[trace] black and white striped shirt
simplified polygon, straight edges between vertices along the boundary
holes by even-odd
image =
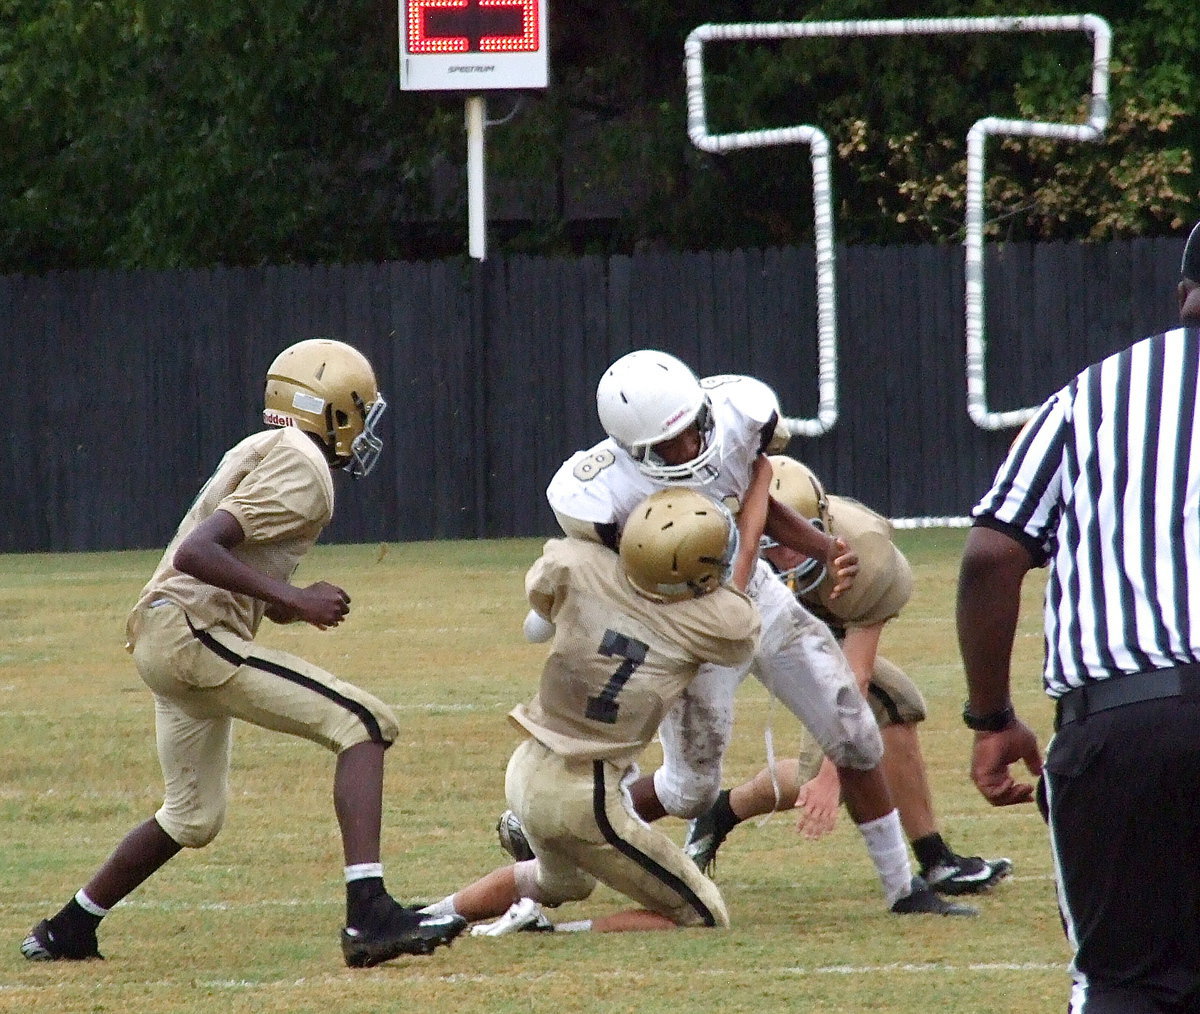
[[[1016,439],[991,488],[972,512],[979,523],[1005,532],[1025,544],[1039,564],[1050,562],[1045,605],[1046,661],[1044,677],[1047,694],[1056,697],[1090,680],[1200,661],[1200,414],[1197,410],[1197,388],[1200,377],[1200,328],[1180,328],[1144,340],[1088,368],[1047,401]]]

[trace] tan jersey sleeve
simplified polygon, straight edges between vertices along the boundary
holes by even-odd
[[[557,604],[566,585],[568,577],[556,547],[561,540],[550,540],[544,545],[542,554],[529,569],[525,578],[526,597],[532,608],[542,616],[554,621]]]
[[[727,586],[708,595],[676,605],[682,607],[676,614],[675,621],[679,637],[703,661],[723,666],[740,666],[749,660],[757,650],[761,629],[761,621],[759,611],[747,596],[731,587]]]
[[[830,599],[832,580],[827,576],[813,593],[805,594],[805,601],[815,600],[818,614],[846,626],[870,626],[895,618],[908,601],[913,591],[913,579],[910,564],[893,542],[893,528],[888,520],[852,498],[831,495],[829,499],[830,533],[843,537],[859,557],[859,571],[851,588],[837,599]]]
[[[736,601],[730,604],[723,612],[729,622],[728,631],[719,652],[713,659],[718,664],[728,666],[739,666],[750,660],[757,650],[761,631],[761,618],[758,610],[746,596],[731,588],[727,588],[730,597],[736,597]]]
[[[249,542],[267,542],[289,537],[299,528],[327,524],[332,516],[332,506],[327,481],[315,470],[318,466],[314,459],[282,439],[272,447],[259,464],[246,475],[233,492],[218,504],[218,509],[226,510],[236,518]]]

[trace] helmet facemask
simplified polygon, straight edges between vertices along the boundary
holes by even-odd
[[[769,459],[774,469],[770,492],[774,499],[794,510],[820,531],[828,532],[828,499],[823,485],[815,473],[800,461],[784,455],[772,454]],[[827,567],[824,561],[805,556],[796,566],[777,570],[780,576],[796,596],[807,594],[819,586],[827,574]],[[774,540],[764,535],[760,542],[760,556],[780,545]]]
[[[776,572],[795,596],[802,596],[817,588],[825,577],[827,572],[827,567],[823,561],[810,557],[805,557],[802,562],[791,568],[780,569]],[[768,550],[779,547],[779,543],[767,536],[763,536],[760,541],[760,555],[764,556]],[[824,531],[825,527],[820,518],[807,519],[818,530]]]
[[[631,446],[621,445],[634,459],[642,473],[655,480],[690,485],[706,485],[716,478],[717,472],[708,466],[717,453],[717,447],[712,439],[714,426],[710,400],[706,395],[693,420],[687,425],[696,427],[699,434],[700,451],[694,458],[679,464],[672,464],[665,461],[654,448],[668,441],[661,440],[649,445],[645,444]],[[684,426],[675,436],[687,430],[688,426]]]
[[[362,414],[363,430],[352,439],[350,449],[350,460],[344,467],[353,478],[362,478],[369,474],[379,460],[383,446],[383,439],[375,433],[375,428],[387,407],[387,401],[380,395],[367,407],[356,394],[354,398],[356,409]]]

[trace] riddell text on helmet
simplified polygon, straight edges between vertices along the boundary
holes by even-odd
[[[292,417],[271,409],[266,409],[263,413],[264,424],[275,426],[293,426],[297,425],[296,420]]]

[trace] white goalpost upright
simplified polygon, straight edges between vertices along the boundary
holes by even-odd
[[[965,226],[966,371],[968,415],[980,428],[994,430],[1022,425],[1036,412],[1036,407],[999,412],[988,409],[986,382],[986,346],[984,311],[983,227],[984,223],[985,143],[989,135],[1025,136],[1095,143],[1103,138],[1110,113],[1108,95],[1111,30],[1105,19],[1090,15],[1024,18],[1020,27],[1009,31],[1082,31],[1091,37],[1093,45],[1091,89],[1088,118],[1082,125],[986,117],[973,124],[967,135],[967,180]]]
[[[714,154],[766,146],[800,144],[809,145],[813,177],[814,226],[817,279],[818,410],[814,418],[786,417],[784,421],[793,436],[817,436],[828,433],[838,418],[837,371],[836,281],[828,135],[810,124],[725,133],[710,133],[705,98],[704,46],[712,43],[814,38],[1032,33],[1037,32],[1082,32],[1092,39],[1092,70],[1087,119],[1081,124],[985,117],[968,130],[965,226],[965,364],[968,416],[981,429],[996,430],[1020,425],[1036,412],[1036,407],[994,412],[987,403],[984,260],[985,141],[991,135],[1026,136],[1075,141],[1100,141],[1109,118],[1108,89],[1112,29],[1102,17],[1086,14],[1082,15],[827,21],[725,24],[705,24],[691,31],[685,42],[688,132],[695,147]],[[919,517],[892,519],[897,528],[966,527],[971,520],[964,517]]]
[[[787,22],[701,25],[690,33],[685,44],[688,132],[695,147],[714,154],[764,146],[806,144],[811,151],[817,276],[818,410],[815,418],[788,417],[785,421],[794,436],[818,436],[830,431],[838,416],[837,381],[836,288],[828,137],[817,126],[799,125],[726,133],[710,133],[705,100],[704,46],[715,43],[815,38],[995,34],[1080,31],[1092,38],[1092,74],[1087,120],[1079,124],[988,117],[978,120],[968,132],[965,233],[966,378],[968,415],[978,426],[991,430],[1020,425],[1034,413],[1034,407],[996,413],[987,405],[983,253],[985,146],[988,135],[1018,135],[1075,141],[1101,140],[1109,117],[1108,89],[1111,30],[1107,22],[1096,15],[1082,15]]]

